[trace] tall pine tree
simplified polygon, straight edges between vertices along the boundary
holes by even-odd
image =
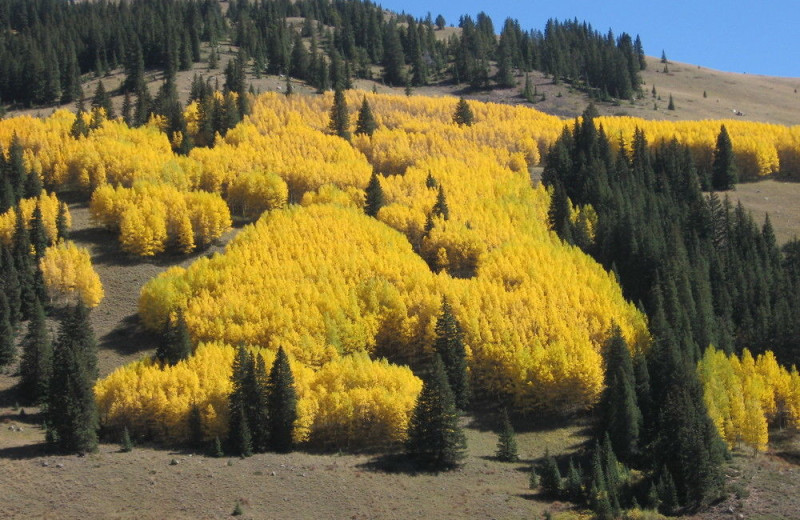
[[[294,379],[286,352],[280,346],[275,360],[270,371],[267,398],[267,405],[269,421],[269,440],[272,450],[282,453],[291,452],[294,444],[292,434],[297,415],[297,398]]]
[[[71,453],[82,453],[94,451],[97,446],[98,416],[93,389],[97,376],[95,347],[91,328],[85,308],[80,302],[61,324],[53,355],[53,368],[47,405],[47,426],[50,431],[48,436],[59,451]]]
[[[423,387],[409,421],[406,451],[409,457],[422,467],[432,470],[453,470],[463,458],[466,448],[466,440],[458,422],[459,418],[452,392],[440,356],[435,354],[432,370],[423,383]]]
[[[458,321],[454,316],[452,307],[446,297],[442,299],[441,312],[436,322],[435,333],[434,350],[443,362],[449,385],[454,397],[455,404],[460,410],[468,407],[471,396],[466,355],[466,351],[463,340],[463,332]]]

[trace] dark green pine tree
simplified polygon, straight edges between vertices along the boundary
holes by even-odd
[[[85,120],[84,117],[85,111],[79,110],[73,123],[70,130],[70,136],[76,139],[88,136],[90,129]]]
[[[267,402],[268,402],[269,378],[264,358],[257,354],[253,354],[249,368],[251,372],[248,379],[248,386],[247,391],[249,403],[248,414],[251,430],[254,450],[259,453],[266,452],[269,448],[270,427]]]
[[[498,437],[496,456],[500,461],[507,462],[517,462],[519,458],[515,433],[508,415],[507,409],[503,408],[501,419],[501,428]]]
[[[184,318],[183,313],[179,312],[176,318],[168,320],[159,345],[156,351],[156,356],[158,360],[169,365],[175,365],[180,361],[188,358],[192,353],[192,344],[190,334]]]
[[[53,353],[51,341],[48,332],[44,310],[38,298],[35,302],[34,309],[27,326],[27,332],[21,343],[22,353],[20,368],[21,379],[20,384],[20,389],[25,399],[34,403],[42,402],[47,398],[50,380],[52,372]]]
[[[377,127],[371,108],[365,96],[364,97],[358,115],[355,132],[356,135],[363,134],[370,136],[373,134]]]
[[[669,97],[668,105],[667,109],[670,110],[674,111],[675,110],[675,106],[674,101],[672,94],[670,94]]]
[[[24,186],[27,176],[27,172],[24,165],[24,149],[16,133],[14,133],[8,151],[7,172],[8,177],[13,189],[15,203],[21,199],[24,195]]]
[[[676,488],[674,480],[669,470],[664,466],[661,471],[661,475],[656,486],[656,491],[658,507],[661,512],[669,515],[675,513],[679,506],[679,502]]]
[[[350,140],[350,119],[346,101],[343,90],[339,89],[335,91],[333,103],[330,113],[329,128],[332,132],[346,140]]]
[[[454,314],[452,307],[445,296],[442,300],[441,312],[436,322],[435,331],[434,349],[437,355],[443,362],[450,388],[453,394],[455,403],[458,408],[463,410],[468,407],[471,396],[471,391],[468,377],[466,352],[463,340],[463,332],[459,323]]]
[[[232,391],[229,397],[229,427],[227,443],[229,452],[241,456],[249,456],[252,452],[251,436],[246,414],[247,384],[249,357],[245,346],[239,346],[233,363],[231,380],[232,386]]]
[[[200,408],[196,403],[193,403],[190,408],[187,420],[189,432],[189,444],[192,448],[197,449],[201,448],[203,444],[205,436],[203,425],[203,420]]]
[[[449,220],[449,211],[443,186],[439,185],[437,196],[437,199],[431,211],[431,215],[441,217],[444,221]]]
[[[570,457],[568,464],[567,476],[564,485],[564,491],[567,499],[573,503],[580,504],[584,497],[583,484],[583,477],[580,466],[575,465],[572,458]]]
[[[738,181],[738,171],[733,151],[732,143],[728,133],[726,127],[722,124],[717,140],[713,156],[712,173],[712,183],[713,189],[719,191],[733,189]]]
[[[33,248],[37,264],[39,260],[44,257],[45,252],[49,244],[49,242],[43,220],[40,204],[37,204],[32,215],[30,231],[30,241]]]
[[[39,174],[34,171],[30,171],[27,175],[25,181],[23,192],[25,198],[29,198],[38,197],[43,189],[42,180]]]
[[[365,191],[365,203],[364,210],[367,215],[372,217],[376,217],[379,211],[385,204],[384,194],[381,185],[380,180],[377,173],[373,172]]]
[[[10,308],[5,294],[0,290],[0,367],[5,367],[10,365],[15,361],[16,355],[16,345],[14,329],[10,321]]]
[[[391,86],[401,86],[406,84],[407,80],[405,68],[405,60],[404,51],[395,22],[391,22],[386,25],[384,32],[384,52],[383,57],[384,75],[384,79],[387,84]]]
[[[57,216],[56,225],[58,236],[58,241],[65,240],[69,239],[69,228],[67,216],[68,212],[68,208],[66,204],[62,202],[59,206],[59,210]]]
[[[639,451],[639,440],[642,427],[642,414],[638,407],[635,390],[636,382],[633,365],[628,346],[618,326],[614,326],[604,347],[604,355],[606,363],[606,389],[604,393],[601,406],[603,415],[602,424],[602,429],[607,432],[614,450],[624,460],[632,460]]]
[[[293,375],[291,369],[288,356],[281,346],[270,371],[267,398],[267,406],[269,421],[269,439],[272,450],[281,453],[287,453],[293,450],[293,441],[292,434],[297,415],[297,398]]]
[[[47,405],[47,422],[49,433],[55,448],[62,452],[73,453],[82,453],[94,451],[97,446],[98,417],[93,389],[97,377],[96,366],[96,354],[91,329],[85,309],[80,302],[69,316],[62,321],[53,354],[53,368]]]
[[[105,112],[107,119],[114,119],[116,116],[111,99],[104,86],[102,80],[98,82],[91,103],[92,108],[99,109],[97,108],[102,108]]]
[[[554,183],[548,214],[548,219],[551,229],[564,241],[568,243],[572,243],[572,227],[570,219],[570,202],[563,184],[558,180]]]
[[[544,494],[549,497],[556,499],[561,496],[562,488],[562,479],[558,465],[554,457],[548,451],[545,455],[544,459],[539,463],[538,470],[538,474],[540,478],[540,486]]]
[[[31,249],[30,235],[22,217],[21,212],[17,212],[17,215],[13,240],[13,261],[19,282],[20,294],[20,310],[22,318],[26,319],[30,316],[33,309],[33,303],[37,293],[36,281],[34,277],[34,271],[35,267],[30,253]]]
[[[421,467],[431,470],[453,470],[463,458],[466,447],[466,440],[459,424],[459,417],[441,358],[436,354],[433,362],[432,371],[424,381],[422,390],[418,397],[409,422],[406,454]]]
[[[11,248],[4,244],[0,244],[0,276],[0,288],[7,297],[9,306],[9,319],[12,325],[16,326],[22,319],[21,307],[22,299],[22,294],[20,282]]]
[[[453,117],[453,122],[460,126],[471,126],[474,122],[474,115],[467,101],[462,96],[458,102]]]
[[[245,411],[245,403],[246,395],[245,390],[247,375],[247,367],[249,360],[246,349],[242,345],[236,351],[236,356],[233,361],[231,376],[231,394],[228,398],[228,408],[230,412],[228,423],[228,451],[237,455],[243,455],[252,452],[252,445],[250,441],[250,429],[247,423],[247,415]]]

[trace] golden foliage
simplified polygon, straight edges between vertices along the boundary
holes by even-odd
[[[298,417],[293,435],[297,442],[343,448],[394,443],[404,440],[406,426],[422,383],[408,368],[393,366],[384,361],[373,361],[362,353],[331,362],[316,373],[295,360],[290,361],[298,397]],[[229,410],[228,397],[232,389],[230,381],[235,348],[219,343],[200,344],[193,356],[173,366],[162,366],[156,362],[144,360],[120,368],[96,384],[95,391],[101,423],[105,427],[128,427],[131,433],[161,440],[183,442],[189,439],[188,417],[192,406],[197,405],[201,413],[204,438],[210,439],[227,436]],[[274,361],[275,353],[267,349],[252,349],[263,358],[268,368]]]
[[[115,187],[105,185],[95,190],[90,203],[91,218],[108,229],[119,232],[119,239],[123,250],[139,256],[152,256],[169,249],[183,253],[190,253],[197,247],[202,247],[217,239],[231,227],[230,213],[226,204],[219,195],[205,192],[183,192],[169,185],[161,184],[157,185],[140,183],[131,188]]]
[[[59,210],[62,204],[54,193],[49,194],[43,191],[38,198],[22,199],[16,207],[11,208],[4,213],[0,215],[0,240],[8,246],[12,243],[17,217],[17,211],[21,211],[23,221],[26,229],[30,230],[34,212],[38,206],[42,214],[42,218],[47,238],[50,244],[54,243],[58,237],[57,221]],[[65,214],[67,227],[71,226],[71,216],[65,205]]]
[[[73,242],[61,242],[57,245],[47,248],[43,257],[40,261],[40,266],[46,288],[51,300],[60,299],[73,300],[79,297],[87,307],[92,308],[97,306],[104,297],[104,291],[99,277],[92,267],[90,255],[86,249],[77,247]]]
[[[709,347],[698,365],[698,371],[704,387],[704,397],[710,415],[721,435],[731,448],[742,444],[756,451],[765,451],[768,439],[768,425],[779,421],[786,422],[795,428],[800,426],[800,376],[794,367],[791,371],[779,366],[772,352],[767,352],[754,359],[748,350],[744,351],[740,358]]]

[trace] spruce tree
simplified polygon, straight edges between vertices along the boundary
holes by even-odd
[[[246,382],[249,359],[248,354],[244,346],[239,346],[233,363],[231,379],[232,391],[229,397],[229,424],[227,444],[229,452],[239,455],[243,455],[242,448],[252,449],[246,415]]]
[[[609,436],[615,452],[619,454],[624,460],[631,460],[638,452],[639,439],[642,426],[642,416],[637,403],[635,389],[636,382],[633,365],[628,347],[619,327],[614,326],[608,339],[605,344],[604,352],[606,363],[606,389],[604,393],[602,402],[603,418],[602,425]]]
[[[43,258],[49,242],[43,220],[40,204],[37,204],[34,210],[31,222],[30,235],[30,241],[33,248],[37,264]]]
[[[408,425],[408,438],[406,444],[406,451],[409,457],[421,467],[432,470],[449,470],[455,468],[463,457],[466,446],[466,439],[458,423],[459,417],[455,405],[453,394],[448,383],[446,374],[440,357],[437,353],[434,358],[431,372],[424,381],[422,390],[418,397]]]
[[[471,126],[474,121],[474,115],[467,101],[462,96],[458,102],[453,117],[453,122],[460,126]]]
[[[572,243],[573,239],[572,234],[572,224],[570,218],[571,211],[569,199],[562,183],[558,181],[553,184],[553,189],[550,204],[548,211],[548,219],[551,229],[563,240],[568,243]]]
[[[567,474],[565,484],[564,483],[566,497],[572,502],[578,504],[582,501],[584,495],[583,492],[583,477],[581,473],[580,466],[575,465],[571,457],[569,458]]]
[[[432,216],[437,216],[445,220],[449,220],[449,208],[447,204],[446,197],[443,186],[439,185],[436,201],[431,211]]]
[[[540,485],[543,493],[549,497],[556,499],[560,497],[562,489],[562,478],[555,458],[547,452],[544,458],[540,463],[538,468],[538,472],[540,479]]]
[[[717,140],[713,156],[712,173],[712,185],[715,190],[726,190],[733,189],[738,181],[738,171],[733,151],[732,143],[728,133],[726,127],[722,124]]]
[[[127,452],[131,452],[133,448],[133,444],[131,440],[128,428],[125,426],[122,433],[121,437],[120,446],[120,451],[124,453]]]
[[[188,358],[192,352],[192,344],[190,335],[184,318],[183,313],[179,312],[176,318],[168,320],[164,333],[162,335],[161,341],[156,351],[156,356],[158,360],[169,365],[175,365],[180,361]]]
[[[97,108],[102,108],[105,112],[107,119],[112,119],[117,118],[110,97],[106,91],[102,80],[98,82],[91,104],[92,108],[99,109]]]
[[[501,419],[501,428],[498,437],[496,456],[500,461],[507,462],[515,462],[519,460],[516,438],[514,430],[508,415],[507,409],[503,408]]]
[[[463,332],[460,325],[453,312],[452,307],[446,297],[442,299],[441,312],[436,322],[435,331],[434,349],[437,355],[443,362],[449,385],[452,391],[457,408],[464,410],[468,407],[471,396],[470,386],[468,377],[466,352],[463,340]]]
[[[97,376],[93,337],[87,315],[79,303],[61,324],[53,355],[53,368],[47,405],[47,422],[51,440],[59,451],[70,453],[82,453],[94,451],[97,446],[98,419],[93,387]]]
[[[297,416],[297,398],[293,375],[291,369],[288,356],[281,346],[269,374],[269,383],[267,395],[267,406],[269,421],[269,440],[272,450],[281,453],[286,453],[292,451],[293,447],[292,433]]]
[[[667,109],[670,110],[674,111],[675,110],[675,106],[674,101],[672,94],[670,94],[669,98],[668,105]]]
[[[52,372],[52,364],[53,354],[51,341],[47,329],[44,310],[38,298],[35,302],[34,309],[27,326],[27,332],[21,343],[22,353],[20,368],[21,381],[20,388],[24,397],[31,402],[36,403],[41,402],[47,398],[50,379]]]
[[[361,107],[359,111],[356,125],[355,134],[358,135],[362,134],[372,136],[377,126],[370,106],[365,96],[364,96]]]
[[[190,408],[187,420],[189,431],[189,443],[192,448],[197,449],[203,445],[204,436],[202,415],[199,406],[195,403],[193,403]]]
[[[41,193],[43,188],[41,176],[35,171],[31,170],[27,175],[25,180],[24,189],[24,197],[29,198],[38,197]]]
[[[385,204],[384,195],[379,178],[377,173],[373,172],[365,191],[365,202],[364,211],[368,216],[377,217],[378,212]]]
[[[343,90],[337,89],[334,94],[334,98],[330,113],[329,127],[330,131],[346,140],[350,140],[350,119],[346,101]]]
[[[0,291],[0,368],[11,365],[14,361],[16,357],[16,346],[14,329],[9,319],[10,311],[6,295]]]

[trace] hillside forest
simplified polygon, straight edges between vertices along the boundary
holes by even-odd
[[[733,451],[766,451],[772,428],[796,429],[800,423],[800,244],[778,244],[769,217],[760,223],[725,194],[740,182],[800,175],[800,128],[733,120],[656,122],[628,117],[600,117],[592,103],[576,120],[564,120],[530,108],[446,97],[382,94],[351,89],[351,79],[379,76],[390,86],[447,81],[483,88],[504,84],[508,76],[538,70],[583,89],[595,100],[641,95],[639,73],[645,65],[641,39],[597,33],[586,23],[549,21],[544,31],[524,31],[509,19],[498,33],[487,15],[461,17],[459,31],[437,39],[446,22],[389,14],[370,2],[231,0],[224,12],[217,1],[140,0],[127,3],[0,0],[0,101],[22,106],[74,103],[45,118],[23,116],[0,119],[0,364],[19,375],[18,398],[42,406],[48,443],[55,451],[89,453],[102,440],[124,439],[243,456],[265,451],[322,450],[401,452],[422,471],[457,469],[467,448],[458,417],[503,408],[509,428],[499,456],[515,461],[509,417],[588,418],[594,439],[565,464],[548,455],[531,467],[530,486],[607,519],[641,507],[669,515],[695,512],[725,495],[725,465]],[[135,262],[197,253],[189,267],[171,267],[147,282],[138,297],[138,322],[159,340],[154,353],[99,378],[96,343],[87,317],[105,296],[88,251],[71,243],[68,199],[87,204],[93,222],[118,241],[118,254]],[[195,76],[186,104],[179,100],[175,75],[201,59],[212,60],[224,37],[239,49],[225,66],[223,86]],[[123,110],[117,115],[100,81],[90,100],[81,93],[82,77],[125,70]],[[257,94],[246,84],[250,74],[284,74],[286,92]],[[234,226],[241,229],[220,254],[199,255]],[[144,70],[162,69],[164,83],[153,96],[144,80]],[[292,80],[319,89],[317,96],[292,93]]]

